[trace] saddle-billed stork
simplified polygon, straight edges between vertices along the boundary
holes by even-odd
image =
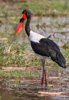
[[[41,82],[41,86],[43,83],[44,77],[45,79],[45,84],[47,87],[47,74],[45,70],[45,61],[46,57],[49,57],[50,58],[55,62],[61,67],[66,68],[66,63],[65,59],[60,51],[59,47],[58,46],[55,42],[52,42],[54,41],[43,36],[32,31],[30,28],[31,13],[29,10],[23,10],[22,15],[19,22],[15,32],[15,36],[20,29],[23,24],[23,23],[25,20],[26,19],[27,19],[25,27],[25,30],[29,38],[31,45],[32,48],[35,53],[39,56],[42,61],[43,70],[43,74]]]

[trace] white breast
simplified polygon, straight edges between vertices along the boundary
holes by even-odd
[[[45,38],[45,37],[39,34],[32,31],[30,31],[30,34],[29,39],[34,42],[38,42],[39,44],[40,39]]]

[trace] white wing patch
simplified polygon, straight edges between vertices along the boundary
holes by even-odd
[[[39,34],[32,31],[30,31],[30,34],[29,39],[34,42],[38,42],[39,44],[40,39],[45,38],[45,37]]]

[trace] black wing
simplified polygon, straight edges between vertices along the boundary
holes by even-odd
[[[63,65],[64,67],[66,62],[61,52],[60,51],[60,50],[57,44],[51,40],[46,38],[42,38],[39,42],[39,43],[31,41],[31,44],[32,48],[34,51],[36,53],[43,56],[52,57],[50,58],[61,66],[63,67]]]
[[[56,43],[55,44],[52,40],[45,38],[44,38],[40,40],[39,43],[31,41],[31,45],[35,53],[39,54],[43,56],[48,56],[49,58],[50,54],[50,51],[54,51],[52,52],[56,51],[60,51],[60,50]]]

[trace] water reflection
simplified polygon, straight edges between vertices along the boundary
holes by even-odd
[[[47,96],[46,97],[45,95],[44,100],[47,100]]]

